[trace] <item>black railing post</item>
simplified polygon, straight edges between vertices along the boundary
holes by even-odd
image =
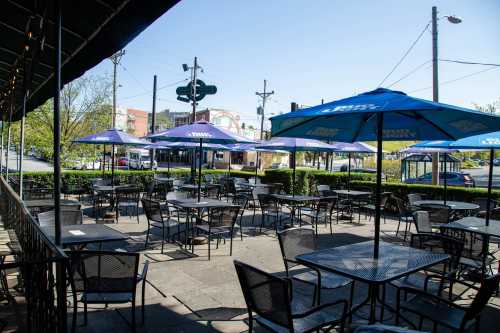
[[[54,138],[53,147],[54,169],[53,175],[54,191],[55,228],[55,239],[56,245],[61,245],[61,226],[60,203],[60,195],[61,191],[60,180],[61,173],[60,158],[60,100],[61,78],[61,25],[62,23],[61,0],[54,0],[54,6],[55,10],[54,17],[54,36],[55,40],[54,69],[54,87],[53,110],[53,119],[54,123],[53,128],[53,134]]]
[[[379,255],[380,229],[381,205],[381,191],[382,158],[382,152],[383,130],[383,113],[378,113],[377,116],[377,167],[376,182],[375,205],[375,220],[374,224],[375,228],[374,249],[374,258],[378,259]]]

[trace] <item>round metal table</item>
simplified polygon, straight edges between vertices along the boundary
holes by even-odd
[[[466,202],[454,201],[447,201],[445,205],[451,208],[449,209],[456,210],[461,210],[468,211],[475,210],[480,208],[480,206],[476,204]],[[444,205],[444,201],[442,200],[421,200],[419,201],[415,201],[414,204],[415,206],[439,204],[440,205]]]

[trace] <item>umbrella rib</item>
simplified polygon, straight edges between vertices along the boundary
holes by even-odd
[[[375,114],[376,113],[370,113],[362,117],[361,123],[358,127],[354,135],[353,136],[353,142],[357,141],[357,139],[362,129],[363,125],[364,124],[368,122]]]
[[[398,111],[397,114],[410,118],[416,119],[420,118],[422,119],[443,134],[449,138],[453,141],[455,141],[458,139],[452,135],[448,133],[442,128],[433,122],[431,121],[421,114],[416,114],[412,116],[402,112],[403,111]]]
[[[317,119],[318,118],[322,117],[323,116],[319,116],[315,117],[312,117],[304,121],[293,125],[285,129],[283,129],[277,132],[275,136],[276,136],[284,132],[284,131],[288,131],[293,129],[299,126],[301,126],[307,123]]]

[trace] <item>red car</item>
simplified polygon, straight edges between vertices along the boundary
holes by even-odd
[[[126,157],[122,157],[118,159],[118,166],[128,166],[128,158]]]

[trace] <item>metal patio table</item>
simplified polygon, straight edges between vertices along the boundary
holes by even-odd
[[[466,217],[461,219],[441,226],[442,229],[456,230],[468,232],[480,235],[483,237],[482,260],[482,272],[483,278],[486,271],[487,259],[489,252],[489,245],[490,237],[495,237],[500,238],[500,220],[490,220],[487,226],[484,218],[472,217]]]
[[[270,194],[277,200],[282,204],[284,203],[289,205],[290,211],[290,220],[293,228],[293,223],[297,216],[296,212],[299,212],[298,220],[301,218],[300,213],[300,208],[304,207],[308,203],[322,199],[321,197],[315,196],[299,195],[277,194]]]
[[[450,207],[450,209],[457,211],[471,211],[479,209],[480,207],[479,205],[471,203],[458,201],[446,201],[446,206]],[[441,205],[445,205],[444,200],[420,200],[414,202],[415,207],[416,206],[434,204]]]
[[[26,208],[30,209],[43,208],[50,208],[54,207],[54,199],[39,199],[35,200],[27,200],[23,201],[24,204]],[[80,204],[80,202],[76,200],[65,199],[61,199],[60,201],[61,205],[76,205]]]
[[[177,199],[167,200],[167,203],[169,203],[176,207],[180,208],[186,211],[187,220],[186,219],[185,246],[187,246],[190,235],[193,236],[192,233],[194,229],[192,219],[195,214],[194,219],[201,217],[203,210],[209,210],[215,208],[220,208],[233,206],[233,204],[224,201],[213,199],[203,199],[200,201],[194,198],[190,198],[188,199]],[[191,253],[194,253],[194,244],[191,244]]]
[[[358,223],[360,222],[361,210],[361,201],[363,198],[367,198],[372,195],[372,192],[363,191],[349,190],[334,190],[334,192],[338,195],[342,197],[344,197],[352,202],[357,202],[358,206]],[[343,218],[347,219],[352,220],[352,213],[351,216],[343,216]]]
[[[365,300],[350,310],[351,314],[366,304],[370,305],[369,323],[374,323],[377,302],[386,307],[384,300],[379,297],[379,287],[391,281],[445,261],[449,259],[449,255],[434,253],[422,250],[384,242],[380,242],[379,256],[376,260],[373,255],[374,241],[367,241],[318,251],[297,256],[296,260],[305,265],[338,274],[368,284],[368,294]]]
[[[112,211],[115,207],[115,193],[117,189],[122,189],[127,188],[133,186],[132,184],[124,184],[120,185],[99,185],[94,187],[94,190],[101,193],[110,195],[110,203],[109,207]]]
[[[68,225],[62,226],[61,233],[61,241],[63,247],[71,247],[84,246],[91,243],[100,243],[126,240],[130,238],[128,235],[102,224],[80,224],[76,225]],[[42,229],[47,236],[53,240],[54,238],[54,226],[49,227],[43,227]]]

